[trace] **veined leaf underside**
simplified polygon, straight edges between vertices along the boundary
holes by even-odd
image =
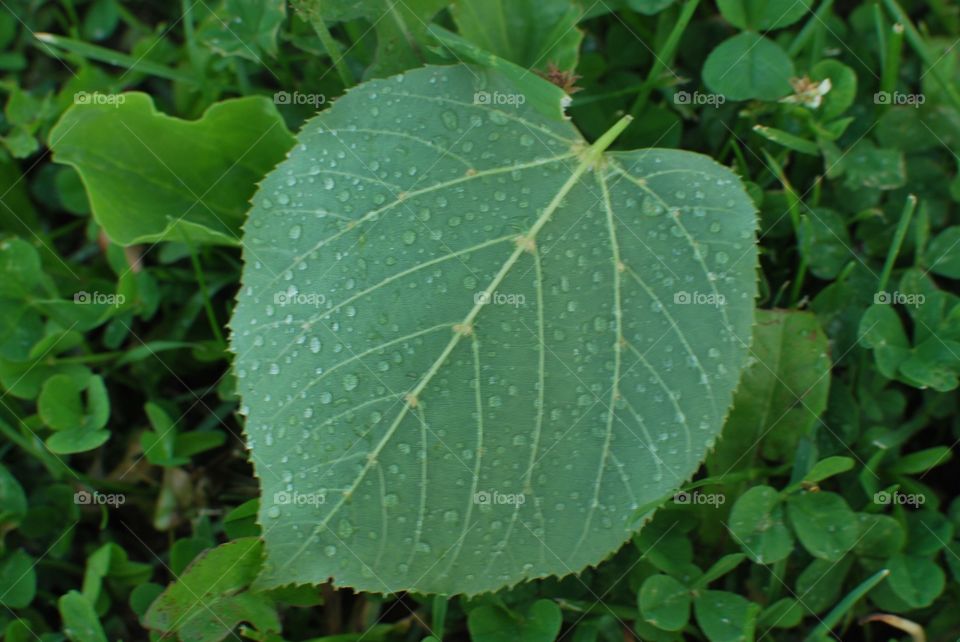
[[[458,66],[426,68],[354,89],[305,126],[292,153],[264,181],[254,199],[245,234],[245,269],[233,326],[233,347],[250,448],[263,491],[260,515],[268,555],[261,585],[327,581],[375,592],[479,593],[530,578],[576,572],[611,555],[635,529],[634,509],[672,492],[694,473],[718,435],[747,354],[756,288],[755,210],[734,174],[704,156],[670,149],[607,153],[586,143],[570,123],[550,121],[516,99],[510,85],[489,72]]]

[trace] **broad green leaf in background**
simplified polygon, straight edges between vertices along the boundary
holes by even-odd
[[[672,577],[660,573],[649,577],[645,580],[638,595],[638,606],[645,620],[660,629],[671,631],[677,631],[686,626],[689,620],[692,595],[691,590]]]
[[[753,639],[760,607],[746,598],[731,592],[709,590],[702,593],[694,602],[694,610],[698,624],[710,642],[745,642]]]
[[[729,521],[730,532],[753,561],[764,564],[771,564],[787,557],[793,549],[793,538],[784,520],[784,510],[780,495],[774,488],[763,485],[751,488],[738,498],[731,511]]]
[[[855,544],[859,535],[859,527],[855,515],[841,495],[822,491],[804,493],[791,497],[787,503],[787,514],[800,542],[815,557],[835,562],[848,552]]]
[[[59,598],[58,605],[63,624],[62,630],[69,640],[73,642],[104,642],[108,641],[94,607],[82,594],[76,591],[71,591]]]
[[[297,0],[296,7],[305,15],[331,23],[361,18],[370,22],[376,33],[377,45],[374,61],[365,73],[367,78],[378,78],[401,72],[421,65],[427,60],[426,37],[428,26],[435,15],[449,4],[449,0],[405,0],[401,2],[389,0]]]
[[[736,27],[745,30],[762,31],[786,27],[800,19],[810,8],[810,0],[717,0],[718,8],[725,19]]]
[[[286,17],[286,0],[224,0],[218,9],[210,14],[198,32],[198,37],[212,49],[224,56],[239,56],[270,67],[268,63],[263,56],[277,57],[277,34]]]
[[[888,581],[889,588],[912,608],[924,608],[930,605],[937,596],[944,590],[945,582],[945,574],[937,563],[928,558],[897,554],[888,560],[887,565],[891,572]]]
[[[489,52],[529,69],[547,70],[550,64],[561,70],[575,70],[583,34],[576,26],[583,10],[570,0],[514,0],[507,5],[501,0],[457,0],[452,6],[452,14],[459,34]]]
[[[94,217],[113,241],[123,245],[163,240],[189,240],[195,243],[239,244],[240,227],[256,184],[283,156],[294,143],[273,103],[264,97],[232,99],[215,104],[198,121],[185,121],[159,113],[146,93],[126,93],[119,104],[77,104],[66,111],[48,137],[55,161],[71,165],[79,172],[89,195]]]
[[[673,4],[674,0],[626,0],[626,3],[629,8],[645,15],[655,15]],[[597,4],[610,6],[607,3],[599,3]],[[600,8],[595,5],[594,9]],[[608,3],[611,5],[615,5],[615,3]]]
[[[230,628],[242,622],[248,622],[261,632],[279,632],[280,624],[272,600],[266,595],[250,593],[246,590],[255,577],[261,565],[262,543],[258,538],[250,537],[235,540],[208,551],[196,559],[151,605],[143,619],[144,626],[168,634],[176,633],[181,639],[196,642],[216,642],[230,636]]]
[[[960,279],[960,226],[951,226],[939,233],[931,242],[926,254],[931,272],[953,279]]]
[[[487,103],[491,105],[516,103],[522,100],[524,104],[529,104],[543,115],[556,120],[566,120],[565,107],[571,100],[563,89],[531,72],[522,66],[491,53],[459,35],[433,24],[430,29],[430,34],[453,53],[458,60],[482,65],[510,81],[512,90],[508,93],[500,92],[482,83],[478,86],[472,101],[481,104]]]
[[[35,569],[36,561],[22,549],[18,549],[11,552],[4,558],[0,560],[0,604],[7,609],[20,609],[29,606],[35,596],[37,579]]]
[[[556,639],[562,624],[562,616],[560,608],[553,600],[541,599],[531,604],[526,614],[521,615],[508,612],[499,606],[487,605],[480,606],[470,611],[467,621],[471,639],[475,642],[499,642],[503,640],[514,640],[518,642],[552,642]]]
[[[734,174],[705,157],[672,149],[602,153],[628,121],[624,120],[590,147],[569,122],[548,120],[527,104],[474,104],[477,87],[509,94],[510,82],[492,71],[457,66],[421,69],[357,87],[303,127],[293,154],[263,181],[246,226],[244,274],[231,327],[248,442],[261,486],[260,514],[268,556],[258,586],[332,581],[362,590],[477,594],[533,577],[563,575],[602,561],[630,537],[636,508],[667,495],[692,475],[717,437],[746,357],[755,293],[755,209]]]
[[[808,312],[775,310],[757,312],[757,322],[753,329],[752,358],[735,396],[735,402],[716,450],[707,460],[712,475],[725,475],[732,471],[749,468],[757,457],[776,459],[791,456],[799,438],[809,433],[826,407],[830,382],[829,371],[831,366],[827,338],[815,316]]]
[[[17,524],[23,517],[27,510],[27,500],[22,486],[6,467],[0,464],[0,537],[9,530],[11,525]],[[2,550],[2,540],[0,540],[0,550]]]
[[[731,100],[760,99],[770,101],[779,99],[791,91],[789,80],[794,74],[793,62],[783,49],[771,40],[752,32],[744,32],[724,41],[711,52],[704,63],[702,74],[704,82],[710,90]]]

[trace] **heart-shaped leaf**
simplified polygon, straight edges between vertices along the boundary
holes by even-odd
[[[294,150],[261,184],[245,228],[245,266],[231,336],[248,439],[263,495],[259,514],[267,555],[260,586],[333,581],[363,590],[476,594],[533,577],[567,574],[604,560],[635,530],[634,509],[674,491],[695,472],[720,431],[746,356],[753,313],[756,262],[754,209],[736,176],[707,157],[672,149],[603,153],[627,122],[623,121],[590,146],[569,122],[548,120],[523,100],[500,74],[462,66],[426,68],[359,86],[303,127]]]

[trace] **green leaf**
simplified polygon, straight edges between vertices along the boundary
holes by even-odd
[[[58,605],[63,623],[63,631],[69,640],[73,642],[108,642],[93,605],[81,594],[76,591],[71,591],[59,598]]]
[[[146,93],[127,93],[120,104],[76,104],[66,111],[48,136],[55,161],[71,165],[79,172],[88,193],[95,218],[112,240],[121,245],[167,240],[188,240],[194,243],[239,244],[240,227],[256,182],[282,158],[293,142],[272,102],[262,97],[232,99],[212,105],[198,121],[185,121],[159,113]]]
[[[0,464],[0,533],[6,532],[8,524],[17,524],[27,511],[27,500],[22,487],[18,481],[4,465]]]
[[[334,581],[363,590],[476,594],[535,576],[569,573],[605,559],[633,533],[633,509],[675,491],[696,469],[719,430],[745,358],[755,290],[754,209],[735,176],[706,157],[680,151],[654,150],[602,154],[626,121],[589,147],[569,122],[549,121],[528,105],[473,105],[476,88],[509,92],[509,81],[491,71],[457,66],[425,69],[355,88],[303,128],[296,150],[262,184],[249,217],[243,285],[230,326],[249,444],[260,481],[267,562],[258,586]]]
[[[584,34],[576,27],[582,10],[570,0],[513,0],[508,6],[489,0],[456,0],[452,7],[452,15],[459,34],[489,52],[526,68],[546,70],[551,63],[561,70],[572,70],[576,68],[580,44]]]
[[[762,31],[783,28],[799,20],[810,8],[810,0],[717,0],[717,4],[723,17],[732,24],[742,30]]]
[[[54,453],[67,454],[87,451],[98,447],[109,439],[110,431],[102,430],[109,420],[110,407],[105,384],[100,376],[90,376],[85,380],[66,374],[55,374],[45,382],[38,399],[38,411],[45,424],[56,431],[45,442]],[[86,405],[81,395],[86,392]]]
[[[638,595],[638,606],[645,620],[652,625],[660,629],[670,631],[679,631],[687,625],[690,616],[691,590],[673,578],[667,575],[657,574],[649,577],[645,580]]]
[[[810,434],[826,406],[829,394],[831,364],[827,338],[814,314],[807,312],[774,310],[758,311],[751,349],[752,359],[736,392],[734,404],[715,452],[709,457],[707,465],[713,475],[726,475],[734,469],[749,469],[758,457],[781,460],[791,457],[801,436]]]
[[[801,601],[791,597],[785,597],[772,604],[763,610],[759,618],[758,622],[761,627],[765,629],[778,628],[792,628],[798,626],[807,612]]]
[[[803,478],[803,482],[816,483],[850,470],[854,467],[855,462],[852,458],[841,456],[832,456],[825,459],[818,461]]]
[[[9,609],[19,609],[26,608],[33,601],[36,591],[37,582],[34,559],[21,548],[13,551],[0,561],[0,604]]]
[[[846,556],[838,562],[830,561],[823,559],[814,559],[800,574],[797,578],[794,594],[802,601],[808,612],[819,613],[835,605],[846,576],[850,570],[853,563],[853,556]]]
[[[170,585],[151,605],[143,619],[144,625],[168,635],[176,633],[183,639],[198,642],[216,642],[230,636],[231,628],[243,622],[248,622],[261,632],[280,632],[280,624],[273,603],[267,596],[246,591],[260,569],[263,543],[257,538],[251,537],[232,541],[210,550],[196,559],[174,584]]]
[[[531,604],[525,615],[514,614],[496,606],[480,606],[470,611],[467,622],[472,642],[501,642],[505,640],[514,640],[518,642],[552,642],[556,639],[562,625],[562,614],[559,606],[553,600],[541,599]]]
[[[633,10],[645,15],[654,15],[662,11],[673,4],[674,0],[626,0],[627,5]]]
[[[906,534],[903,527],[897,520],[886,515],[859,513],[857,517],[860,529],[860,535],[854,550],[859,555],[864,557],[885,558],[890,557],[902,550],[906,541]]]
[[[913,608],[924,608],[930,606],[937,597],[943,592],[945,585],[945,574],[938,564],[928,558],[897,554],[888,560],[887,567],[890,571],[888,585],[893,592]]]
[[[694,601],[694,609],[698,625],[711,642],[748,642],[754,639],[754,633],[760,610],[760,606],[739,595],[722,591],[705,591]]]
[[[704,587],[735,569],[747,556],[740,553],[731,553],[723,556],[708,569],[695,583],[695,587]]]
[[[960,226],[951,226],[942,231],[931,241],[926,253],[926,259],[931,271],[937,274],[953,279],[960,279]]]
[[[376,51],[373,63],[365,74],[372,78],[388,76],[423,64],[426,57],[427,30],[434,16],[449,4],[449,0],[405,0],[399,3],[392,0],[299,0],[297,4],[300,11],[329,23],[362,18],[370,22],[376,33]]]
[[[844,556],[855,544],[859,535],[859,529],[855,515],[841,496],[831,492],[807,492],[790,498],[787,504],[787,512],[792,526],[799,540],[814,557],[834,561]]]
[[[744,32],[723,42],[710,53],[704,64],[702,73],[704,82],[710,90],[731,100],[741,100],[758,99],[770,101],[776,100],[791,92],[789,79],[794,76],[793,62],[780,46],[768,39],[752,32]]]
[[[819,62],[811,68],[810,75],[811,79],[820,82],[829,79],[831,87],[824,97],[822,104],[818,109],[819,113],[824,120],[836,118],[845,112],[853,103],[856,97],[857,85],[857,77],[853,69],[834,59],[826,59]]]
[[[901,363],[909,357],[910,346],[900,318],[895,309],[887,303],[876,303],[867,309],[860,321],[859,330],[860,343],[865,347],[873,350],[875,362],[880,373],[891,379],[896,378]],[[879,293],[880,300],[885,300],[889,293]]]
[[[842,158],[841,166],[845,175],[845,184],[852,188],[866,188],[884,190],[896,189],[905,185],[907,180],[905,161],[903,153],[897,150],[884,148],[877,148],[870,140],[862,139],[850,148]]]
[[[757,563],[770,564],[787,557],[793,549],[793,538],[784,521],[780,495],[774,488],[767,486],[755,486],[744,493],[732,507],[729,522],[730,531],[738,541],[747,555]]]
[[[214,51],[224,56],[239,56],[253,61],[262,65],[269,66],[263,59],[264,53],[275,58],[277,54],[277,34],[286,17],[286,0],[224,0],[220,7],[210,14],[197,34],[198,38]]]
[[[811,273],[824,280],[831,280],[836,278],[846,264],[855,259],[845,221],[839,213],[831,209],[818,207],[807,210],[804,214],[799,232],[799,239],[802,250],[807,259]]]
[[[559,121],[567,120],[564,107],[570,100],[563,89],[519,65],[490,53],[457,34],[432,24],[430,32],[442,45],[450,49],[457,58],[485,66],[509,80],[512,85],[509,92],[504,92],[495,87],[488,87],[482,82],[472,98],[475,104],[488,104],[492,106],[519,104],[530,104],[543,115]]]

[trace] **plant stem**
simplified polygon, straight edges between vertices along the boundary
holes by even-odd
[[[888,283],[893,267],[898,255],[918,201],[916,195],[910,194],[907,198],[897,227],[882,270],[881,274],[879,278],[878,291],[884,291]]]
[[[922,36],[913,24],[909,17],[895,0],[882,0],[895,20],[903,25],[906,32],[906,39],[927,66],[929,71],[942,87],[955,108],[960,109],[960,92],[955,85],[945,78],[937,64],[939,60],[928,51]]]
[[[855,588],[822,619],[818,625],[805,640],[805,642],[816,642],[825,638],[857,601],[876,586],[891,573],[888,569],[881,569]]]
[[[688,0],[683,6],[679,16],[661,50],[654,57],[654,61],[649,71],[646,79],[642,85],[629,113],[636,117],[642,113],[660,74],[667,65],[671,64],[680,40],[698,5],[700,0]]]
[[[824,16],[832,7],[834,0],[824,0],[813,16],[807,22],[791,43],[788,49],[788,54],[791,58],[795,58],[806,45],[816,29],[824,22]]]
[[[882,68],[882,73],[880,87],[881,92],[891,94],[895,91],[902,57],[902,47],[904,36],[904,26],[900,23],[894,23],[890,30],[890,36],[887,40]],[[881,105],[881,110],[885,111],[889,108],[891,100]]]
[[[310,23],[320,40],[323,46],[331,60],[343,84],[344,88],[352,87],[355,83],[352,73],[347,65],[339,45],[332,36],[321,15],[315,12],[310,12],[308,18]]]
[[[66,52],[76,54],[86,59],[92,60],[169,80],[194,85],[200,84],[195,77],[168,67],[106,48],[76,40],[47,33],[36,33],[36,38],[46,47],[42,47],[46,52],[58,57],[53,48],[57,48]]]

